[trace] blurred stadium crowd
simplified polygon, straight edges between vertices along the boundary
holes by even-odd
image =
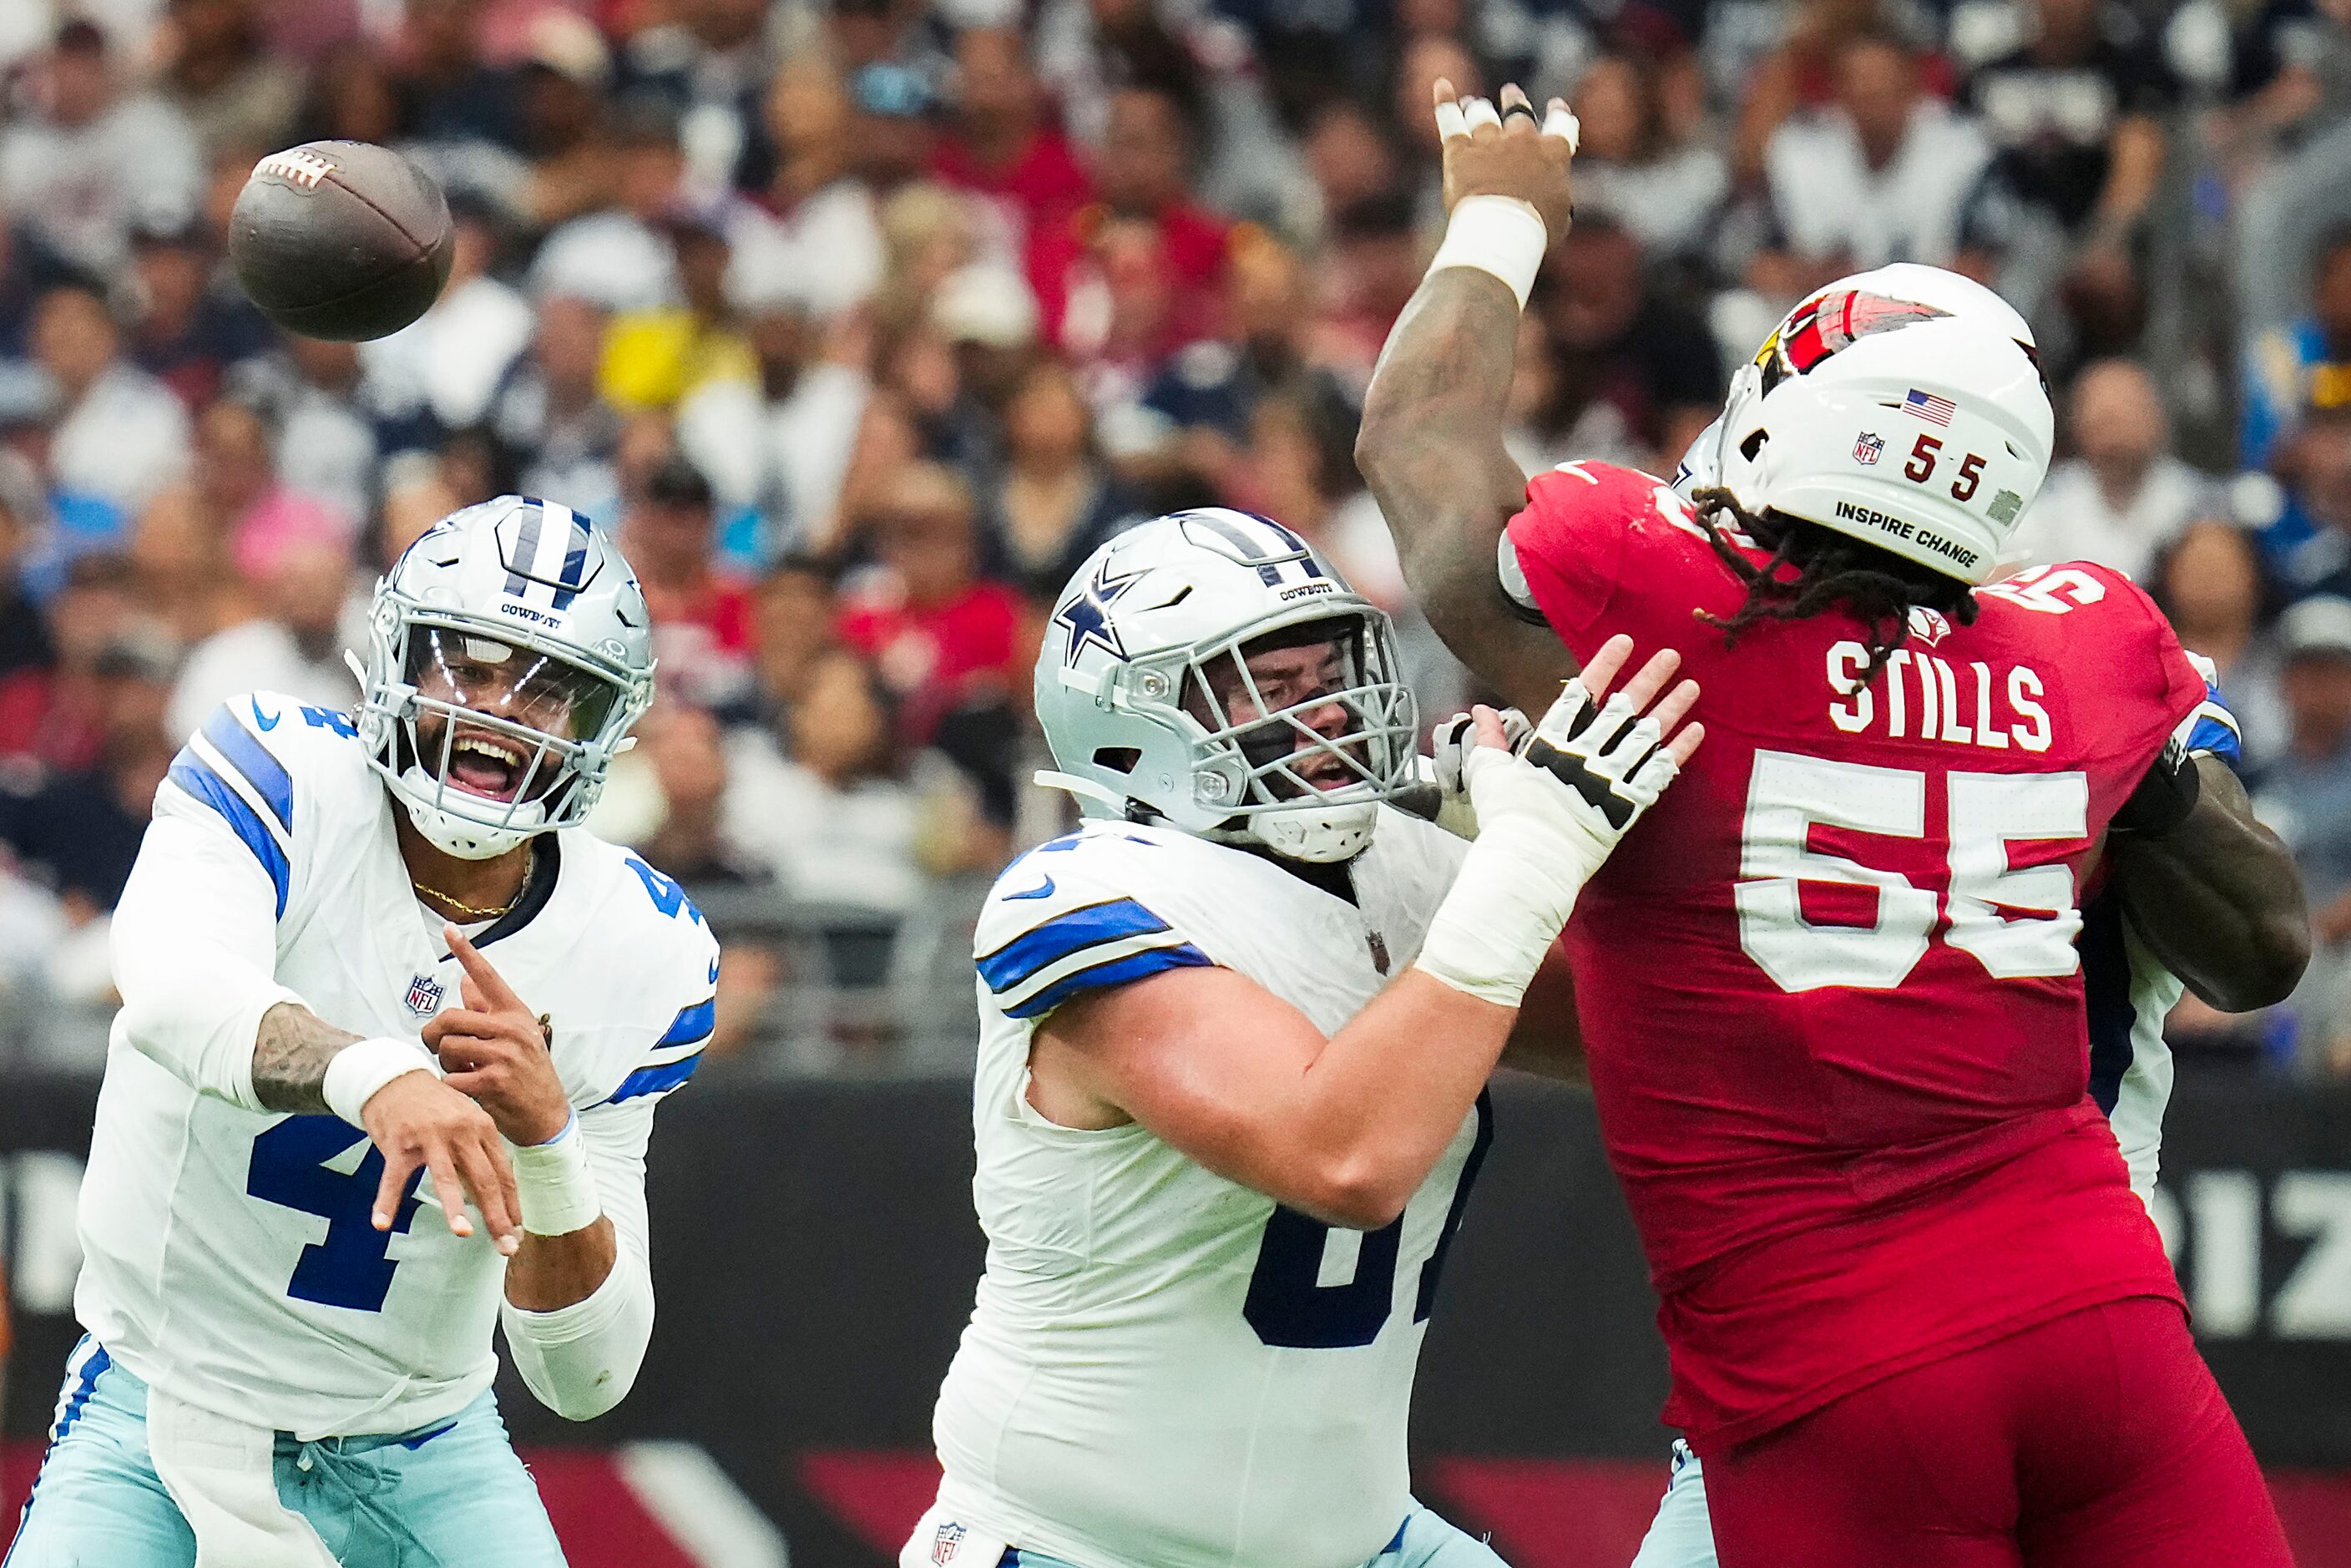
[[[1567,92],[1583,118],[1578,215],[1525,317],[1511,439],[1529,467],[1591,455],[1670,471],[1738,362],[1808,287],[1893,258],[1953,265],[1999,286],[2034,319],[2059,402],[2064,455],[2023,532],[2037,560],[2087,557],[2137,573],[2223,676],[2263,810],[2302,856],[2325,957],[2290,1005],[2249,1021],[2183,1010],[2182,1045],[2304,1074],[2351,1074],[2351,0],[7,0],[0,28],[0,1061],[95,1062],[109,1000],[104,926],[172,751],[222,695],[260,686],[340,707],[356,695],[342,662],[375,572],[439,515],[509,489],[556,497],[616,527],[655,608],[663,695],[593,824],[684,882],[728,939],[725,1043],[784,1070],[920,1070],[967,1060],[969,914],[1007,854],[1057,830],[1061,805],[1025,782],[1041,759],[1025,691],[1040,621],[1073,565],[1130,520],[1212,501],[1268,513],[1311,538],[1401,621],[1426,716],[1472,695],[1409,608],[1385,532],[1349,457],[1363,385],[1441,226],[1429,83]],[[280,337],[245,305],[221,266],[225,212],[259,156],[313,137],[391,143],[437,175],[460,221],[454,277],[423,320],[358,348]]]

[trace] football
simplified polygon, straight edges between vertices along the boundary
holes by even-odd
[[[384,337],[413,322],[436,299],[450,273],[455,231],[444,194],[429,176],[400,153],[366,142],[320,140],[272,154],[257,163],[233,206],[228,251],[239,283],[266,317],[288,331],[321,340],[362,340]]]

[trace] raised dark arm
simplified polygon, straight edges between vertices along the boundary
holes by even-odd
[[[2255,821],[2243,786],[2222,760],[2208,756],[2197,758],[2199,793],[2190,815],[2172,831],[2150,839],[2121,834],[2110,841],[2114,872],[2133,928],[2152,952],[2201,999],[2224,1012],[2243,1012],[2283,1000],[2296,986],[2311,956],[2311,937],[2303,884],[2288,851],[2276,835]]]
[[[1552,632],[1524,620],[1500,589],[1496,565],[1498,542],[1509,518],[1526,503],[1526,477],[1502,445],[1520,310],[1509,285],[1491,273],[1470,267],[1446,267],[1428,275],[1397,320],[1371,382],[1355,452],[1358,465],[1386,518],[1413,597],[1453,653],[1507,703],[1534,714],[1546,708],[1576,664]],[[1541,136],[1531,117],[1518,114],[1504,125],[1445,138],[1447,208],[1468,195],[1501,195],[1532,204],[1554,241],[1568,224],[1567,147],[1559,138]],[[1503,93],[1504,106],[1526,101],[1513,87]],[[1437,83],[1439,102],[1451,101],[1450,84]]]

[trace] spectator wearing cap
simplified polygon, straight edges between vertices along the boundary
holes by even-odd
[[[387,455],[423,444],[430,435],[420,410],[398,411],[385,407],[378,389],[366,384],[356,344],[283,334],[277,351],[235,365],[226,382],[229,397],[256,411],[275,435],[276,471],[279,481],[295,492],[315,497],[335,515],[354,519],[369,516],[381,487],[381,463]]]
[[[619,529],[623,550],[636,572],[653,617],[655,649],[666,679],[674,679],[682,695],[705,706],[723,699],[738,687],[753,640],[748,587],[713,565],[716,523],[714,493],[707,478],[685,457],[672,453],[652,468]]]
[[[219,704],[241,692],[279,692],[298,701],[338,711],[350,707],[358,695],[354,679],[345,662],[347,612],[355,585],[349,549],[337,542],[308,538],[289,544],[277,553],[256,582],[262,613],[214,634],[193,647],[171,692],[165,724],[175,743],[193,735]]]
[[[1017,27],[977,26],[965,29],[956,39],[953,103],[955,134],[941,139],[932,158],[932,173],[946,183],[987,199],[1000,232],[996,248],[1010,256],[1025,255],[1031,236],[1064,227],[1072,214],[1093,199],[1092,183],[1064,134],[1047,120],[1040,85],[1029,60],[1026,43]]]
[[[1005,462],[987,487],[979,510],[982,570],[989,577],[1010,583],[1040,603],[1051,601],[1096,547],[1140,519],[1136,499],[1113,475],[1091,438],[1091,413],[1068,367],[1052,359],[1040,359],[1014,386],[1004,411]]]
[[[440,430],[465,429],[482,422],[497,388],[531,338],[534,316],[526,298],[493,274],[501,233],[496,211],[480,198],[462,193],[450,200],[455,236],[449,280],[433,304],[415,321],[393,334],[359,345],[360,360],[375,397],[393,408],[421,408]]]
[[[607,332],[598,377],[603,398],[623,413],[672,407],[701,387],[716,380],[749,383],[757,379],[757,361],[728,298],[726,285],[731,249],[724,222],[714,209],[680,205],[665,214],[664,224],[676,259],[680,303],[619,315]]]
[[[937,138],[933,120],[936,99],[927,79],[913,68],[889,62],[875,62],[860,68],[849,78],[849,154],[851,168],[880,199],[927,172]]]
[[[175,747],[162,727],[166,696],[171,689],[171,649],[134,634],[112,641],[99,651],[91,665],[98,746],[88,767],[37,772],[0,791],[0,841],[58,894],[69,921],[78,925],[110,913],[121,894],[152,813],[154,793],[166,774]]]
[[[1844,274],[1899,260],[1949,266],[1959,248],[1963,205],[1978,185],[1991,152],[1977,126],[1922,91],[1917,62],[1907,46],[1889,33],[1862,33],[1845,40],[1835,51],[1835,97],[1829,106],[1789,118],[1773,132],[1764,154],[1768,246],[1750,269],[1750,282],[1766,298],[1783,308],[1803,293]]]
[[[152,94],[125,90],[101,30],[85,20],[67,22],[33,75],[32,109],[0,132],[0,200],[22,232],[63,262],[98,276],[108,276],[126,259],[131,227],[142,217],[178,222],[194,213],[205,176],[195,136],[180,112]]]
[[[523,155],[528,171],[511,204],[531,230],[542,233],[602,204],[616,177],[615,156],[604,122],[605,99],[614,75],[611,53],[600,31],[582,16],[560,9],[545,11],[532,20],[527,35],[527,53],[519,64]]]
[[[2263,534],[2264,546],[2287,580],[2300,589],[2351,594],[2351,406],[2309,410],[2290,436],[2273,450],[2271,467],[2285,492],[2283,511]]]
[[[131,361],[172,391],[192,412],[214,398],[233,365],[271,350],[276,336],[241,292],[213,287],[218,257],[201,226],[192,224],[143,224],[134,231],[132,255],[138,311],[129,332]]]
[[[2077,375],[2068,404],[2067,435],[2074,455],[2053,468],[2020,528],[2019,539],[2040,563],[2085,559],[2146,581],[2153,557],[2211,502],[2212,480],[2173,455],[2169,419],[2151,375],[2136,361],[2106,359],[2088,365]]]
[[[2306,411],[2351,407],[2351,223],[2325,235],[2315,250],[2310,278],[2310,308],[2306,314],[2288,323],[2263,329],[2248,343],[2243,356],[2239,458],[2247,468],[2264,467]]]
[[[1039,235],[1029,255],[1029,274],[1048,338],[1081,358],[1144,356],[1153,370],[1166,352],[1211,331],[1225,265],[1229,225],[1196,203],[1190,190],[1196,133],[1176,94],[1165,89],[1138,85],[1122,89],[1111,97],[1103,142],[1095,154],[1093,172],[1101,200]],[[1138,326],[1121,322],[1121,307],[1133,310],[1139,301],[1121,295],[1154,295],[1152,319]]]
[[[613,146],[613,177],[602,205],[560,225],[544,240],[531,264],[528,291],[538,299],[560,295],[587,299],[611,312],[657,308],[677,298],[675,258],[664,221],[681,199],[684,162],[674,114],[657,100],[625,99],[613,111],[608,131]]]
[[[166,387],[124,358],[121,332],[104,301],[88,287],[64,285],[43,295],[33,323],[33,355],[53,385],[58,411],[49,436],[48,466],[52,483],[59,492],[97,500],[116,513],[116,526],[164,486],[186,472],[190,458],[190,420],[186,410]]]
[[[158,83],[164,98],[181,111],[198,137],[204,154],[210,159],[230,149],[284,147],[307,90],[302,73],[287,57],[268,47],[258,0],[168,0],[159,39],[166,55]]]
[[[869,514],[860,519],[872,539],[879,567],[852,580],[845,588],[837,630],[843,643],[871,659],[899,704],[897,730],[909,748],[926,745],[948,713],[971,704],[999,701],[1026,673],[1021,667],[1023,607],[1018,595],[1007,586],[981,579],[973,500],[965,481],[950,468],[925,461],[902,467],[883,480]]]

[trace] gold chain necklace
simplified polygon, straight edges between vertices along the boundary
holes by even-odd
[[[427,884],[412,875],[412,885],[417,893],[438,902],[462,914],[470,921],[492,919],[503,916],[515,907],[529,886],[535,865],[536,848],[534,844],[526,865],[525,875],[515,894],[503,904],[493,907],[477,907]]]

